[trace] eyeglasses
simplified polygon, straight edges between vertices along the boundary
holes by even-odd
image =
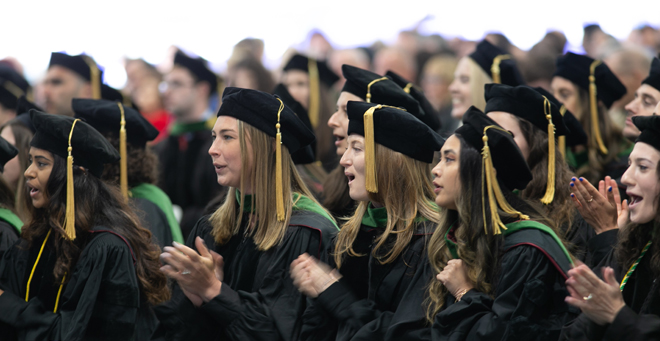
[[[179,89],[186,88],[190,88],[194,86],[194,83],[187,84],[179,81],[172,81],[170,82],[164,81],[159,84],[159,90],[162,94],[163,93],[169,90],[171,91],[175,91]]]

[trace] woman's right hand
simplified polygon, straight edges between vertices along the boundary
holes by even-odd
[[[300,292],[311,298],[316,298],[331,285],[339,280],[341,276],[336,269],[332,269],[326,264],[305,253],[301,255],[293,261],[290,267],[290,274],[294,284]]]
[[[605,179],[600,181],[598,190],[584,178],[572,178],[570,185],[572,190],[571,197],[580,213],[587,223],[592,226],[597,234],[610,230],[623,227],[628,221],[628,204],[627,200],[621,201],[620,195],[616,181],[607,176]]]

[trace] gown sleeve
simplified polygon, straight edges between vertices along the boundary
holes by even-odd
[[[11,246],[20,238],[15,228],[3,221],[0,221],[0,260],[4,253],[11,248]]]
[[[564,279],[544,254],[533,246],[522,245],[511,249],[502,256],[495,297],[471,289],[463,296],[461,301],[455,302],[453,296],[447,295],[446,308],[437,314],[433,326],[433,340],[556,340],[563,325],[569,320],[568,313],[569,307],[563,302],[567,292],[563,285]]]
[[[116,237],[106,233],[95,238],[86,248],[81,255],[69,282],[64,286],[57,313],[46,307],[38,295],[27,302],[15,292],[7,291],[0,295],[0,321],[16,330],[19,339],[31,340],[129,340],[134,334],[139,301],[139,288],[129,247]]]

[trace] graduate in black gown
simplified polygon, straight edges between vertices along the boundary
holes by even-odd
[[[355,212],[343,226],[321,262],[309,255],[300,256],[291,266],[294,283],[314,302],[303,317],[302,340],[375,340],[430,339],[430,329],[427,324],[423,305],[425,288],[432,275],[427,269],[426,245],[438,222],[439,213],[434,201],[429,164],[433,161],[434,154],[442,145],[443,139],[424,123],[401,109],[362,102],[349,101],[347,106],[349,120],[348,135],[348,148],[340,162],[345,171],[351,197],[359,203]]]
[[[151,306],[169,298],[166,278],[158,269],[158,247],[151,243],[151,232],[140,226],[138,218],[125,203],[118,188],[108,186],[100,180],[104,164],[118,161],[119,154],[97,131],[82,121],[68,117],[47,114],[31,110],[32,120],[36,130],[30,151],[31,164],[26,172],[32,220],[23,228],[21,238],[4,256],[0,264],[0,330],[3,340],[148,340],[158,323]]]
[[[332,217],[313,197],[297,173],[290,155],[312,142],[314,135],[278,97],[259,91],[229,87],[224,90],[223,101],[213,131],[214,143],[209,150],[219,183],[230,188],[224,203],[211,215],[202,217],[197,223],[185,245],[176,244],[166,248],[160,259],[167,264],[161,269],[175,281],[172,300],[156,309],[162,327],[156,336],[171,340],[298,340],[302,315],[306,307],[306,297],[297,290],[289,276],[289,265],[301,254],[308,253],[318,257],[338,229]]]
[[[5,252],[19,239],[21,230],[23,223],[20,218],[16,215],[15,209],[15,197],[14,192],[0,175],[0,259]],[[0,172],[4,172],[4,166],[6,162],[13,158],[18,154],[18,150],[9,143],[4,138],[0,137]]]
[[[563,325],[576,315],[563,300],[567,292],[564,283],[573,260],[556,233],[556,226],[544,214],[538,203],[528,201],[512,193],[514,189],[523,190],[532,179],[532,175],[523,156],[510,133],[476,108],[472,107],[463,115],[463,124],[445,143],[441,151],[440,161],[433,169],[436,198],[435,202],[442,208],[440,222],[429,243],[429,261],[436,278],[431,281],[428,291],[429,296],[428,317],[433,323],[433,340],[556,340]]]
[[[660,116],[633,117],[633,122],[641,133],[630,156],[630,166],[621,178],[630,196],[629,219],[623,229],[611,231],[619,238],[614,238],[615,247],[592,272],[585,264],[569,271],[570,278],[566,281],[571,295],[566,298],[567,302],[581,309],[582,313],[576,320],[566,326],[562,333],[562,340],[660,340],[660,263],[658,259],[660,255],[660,238],[658,218],[658,203],[660,199],[660,178],[658,174],[660,159]],[[577,191],[575,196],[585,205],[598,205],[607,199],[597,195],[585,197]],[[617,213],[614,209],[606,220],[617,222]],[[656,111],[660,109],[658,104]]]
[[[104,135],[113,146],[122,154],[123,147],[127,163],[106,165],[102,179],[120,187],[124,196],[138,209],[143,226],[148,228],[161,248],[175,241],[183,244],[184,238],[174,214],[172,204],[168,196],[160,188],[155,185],[159,171],[157,156],[147,147],[147,143],[155,139],[158,135],[158,131],[136,110],[121,103],[104,100],[74,99],[72,105],[76,118],[81,118]],[[125,122],[124,127],[125,132],[121,133],[121,121]],[[124,137],[122,143],[122,133]]]

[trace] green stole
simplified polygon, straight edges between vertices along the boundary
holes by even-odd
[[[2,220],[6,222],[12,226],[17,230],[19,235],[20,235],[22,226],[24,225],[20,218],[10,210],[5,208],[0,208],[0,220]]]
[[[189,133],[206,130],[210,130],[209,124],[210,120],[208,121],[204,121],[192,123],[174,123],[171,128],[169,132],[170,136],[180,136],[184,134]]]
[[[185,241],[178,222],[175,216],[174,216],[172,204],[170,199],[161,189],[154,185],[146,183],[143,183],[130,189],[130,196],[136,198],[142,198],[152,202],[162,210],[166,217],[170,228],[173,241],[183,244]]]

